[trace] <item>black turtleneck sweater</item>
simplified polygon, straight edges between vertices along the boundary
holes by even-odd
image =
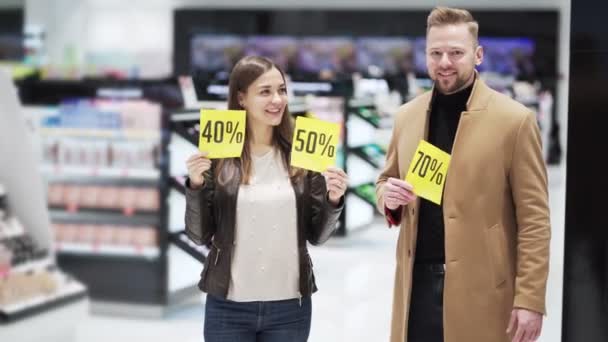
[[[435,90],[429,121],[428,143],[429,142],[447,153],[451,154],[460,117],[462,112],[466,110],[466,103],[471,93],[473,85],[454,94],[444,95]],[[419,214],[416,255],[416,263],[445,263],[445,231],[443,216],[443,207],[427,200],[421,198]]]

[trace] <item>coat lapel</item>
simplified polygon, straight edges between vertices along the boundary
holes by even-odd
[[[460,150],[467,145],[468,140],[472,135],[471,129],[476,126],[476,121],[482,119],[487,110],[487,106],[492,96],[492,90],[477,76],[471,94],[467,102],[466,111],[462,112],[459,122],[452,149],[450,165],[447,172],[446,184],[444,189],[443,200],[449,202],[454,191],[454,184],[458,183],[450,181],[453,174],[457,177],[459,170],[466,168],[466,150]]]
[[[426,92],[421,99],[415,105],[411,110],[413,114],[405,124],[409,126],[407,130],[408,134],[400,138],[401,142],[400,146],[407,147],[401,153],[403,162],[400,174],[401,179],[404,179],[409,169],[410,163],[421,140],[428,140],[428,132],[429,120],[434,91]],[[411,214],[406,215],[413,220],[411,227],[411,236],[409,239],[409,244],[408,248],[413,254],[415,251],[415,243],[417,239],[417,217],[416,213],[419,212],[420,202],[418,197],[410,208]],[[403,257],[405,258],[405,253]]]
[[[410,126],[404,131],[408,133],[400,137],[400,146],[405,147],[400,153],[403,163],[400,169],[400,175],[401,179],[404,179],[408,171],[411,160],[420,141],[421,140],[427,140],[428,136],[428,127],[433,93],[432,91],[422,95],[423,97],[411,108],[411,112],[414,113],[404,124]]]

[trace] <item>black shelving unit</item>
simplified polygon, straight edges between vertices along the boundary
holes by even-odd
[[[9,261],[8,271],[3,264],[2,286],[4,295],[0,304],[0,334],[3,340],[15,341],[24,336],[34,319],[45,326],[45,336],[52,340],[73,328],[74,320],[84,315],[87,294],[87,288],[81,283],[67,274],[56,263],[49,223],[48,211],[46,207],[43,181],[38,171],[35,150],[30,139],[32,127],[27,127],[24,120],[23,109],[16,95],[10,74],[3,73],[0,77],[0,101],[3,105],[4,110],[0,112],[0,160],[3,167],[0,171],[0,182],[6,192],[2,205],[4,213],[2,219],[6,225],[12,226],[12,233],[0,235],[0,243],[13,254]],[[59,308],[63,309],[61,315],[54,315],[54,309]],[[65,323],[66,319],[71,321],[72,327]]]
[[[193,146],[198,146],[198,126],[200,122],[200,112],[197,110],[176,110],[171,113],[169,120],[169,130],[185,140]],[[171,242],[202,263],[204,263],[209,250],[208,246],[197,246],[190,241],[185,231],[185,226],[177,232],[170,233],[170,238]],[[187,175],[168,175],[168,183],[170,188],[185,196],[185,182]]]
[[[200,262],[204,263],[210,251],[210,248],[206,246],[198,246],[193,243],[189,238],[185,232],[179,232],[170,234],[169,240],[183,250],[188,254]]]
[[[166,268],[165,262],[161,256],[154,258],[149,258],[119,255],[72,253],[60,253],[57,260],[61,266],[73,274],[90,288],[90,296],[93,301],[114,303],[158,305],[166,303],[166,286],[159,271]]]
[[[351,105],[349,107],[348,115],[354,115],[360,118],[376,128],[379,128],[381,123],[380,118],[375,111],[373,105],[363,105],[359,107]]]
[[[135,227],[140,226],[146,226],[161,227],[163,224],[162,219],[157,212],[143,213],[139,213],[131,215],[126,215],[122,212],[117,210],[116,211],[103,209],[85,210],[81,210],[73,212],[62,210],[57,210],[50,207],[50,212],[51,220],[56,223],[73,223],[94,224],[99,223],[111,225],[127,225]]]
[[[350,153],[360,158],[369,164],[373,167],[377,169],[381,168],[383,163],[386,156],[386,151],[380,146],[376,144],[367,144],[367,145],[355,147],[350,148]]]
[[[169,183],[171,187],[175,189],[180,193],[185,196],[186,187],[185,189],[185,183],[186,177],[179,176],[171,176],[169,180]]]
[[[380,115],[372,98],[356,98],[348,97],[345,101],[345,108],[344,108],[346,127],[345,142],[344,150],[345,154],[345,172],[353,158],[358,158],[375,170],[373,174],[369,178],[358,184],[350,184],[349,188],[346,193],[346,203],[341,220],[342,221],[340,235],[346,235],[348,229],[356,229],[372,222],[355,219],[357,223],[355,227],[347,218],[357,214],[361,214],[361,210],[353,209],[349,197],[353,196],[369,205],[366,211],[372,211],[371,219],[379,214],[376,212],[375,185],[375,179],[380,172],[386,157],[386,150],[372,140],[361,144],[353,144],[349,141],[356,140],[353,138],[364,136],[362,132],[353,131],[352,121],[357,120],[361,121],[368,127],[370,131],[376,131],[382,129],[389,129],[392,121]],[[351,175],[351,182],[355,175]]]
[[[157,245],[152,248],[115,248],[108,246],[97,246],[93,244],[65,243],[57,242],[57,263],[88,286],[93,306],[97,303],[117,303],[137,305],[141,304],[163,306],[168,302],[167,280],[167,257],[168,235],[166,231],[167,223],[168,152],[167,148],[168,136],[164,132],[167,126],[167,114],[161,113],[161,130],[156,134],[160,148],[155,165],[155,172],[148,172],[146,177],[130,176],[126,170],[121,174],[116,174],[99,172],[95,175],[57,175],[48,177],[49,184],[59,183],[65,185],[129,188],[142,188],[153,189],[158,192],[159,204],[158,209],[121,208],[120,202],[113,208],[106,208],[65,205],[49,205],[51,221],[55,224],[101,224],[115,227],[148,228],[153,227],[156,233]],[[109,134],[98,135],[100,140],[106,137],[120,139],[135,137],[131,135],[122,136],[119,132],[115,135]]]
[[[376,203],[375,194],[375,183],[365,183],[367,184],[362,184],[355,187],[348,188],[348,192],[353,194],[374,207]]]
[[[57,264],[88,286],[92,310],[98,313],[154,317],[161,316],[189,298],[194,298],[198,292],[195,279],[188,285],[181,279],[182,284],[173,285],[169,268],[178,266],[174,259],[187,262],[170,247],[175,246],[198,261],[204,261],[205,251],[193,248],[169,230],[170,203],[169,198],[172,181],[169,174],[171,130],[169,119],[172,108],[181,107],[181,96],[176,80],[138,81],[85,80],[76,82],[68,81],[30,81],[18,84],[24,106],[57,105],[65,98],[95,98],[109,89],[116,94],[123,90],[141,89],[146,100],[161,104],[160,129],[156,131],[89,129],[85,130],[71,129],[41,128],[41,134],[51,135],[55,140],[65,136],[75,140],[82,134],[90,139],[141,140],[152,139],[158,142],[153,169],[87,168],[71,166],[41,166],[41,173],[45,175],[49,183],[83,186],[139,188],[154,188],[157,192],[159,201],[157,210],[122,207],[118,202],[115,208],[105,208],[68,205],[64,203],[49,206],[51,219],[54,223],[62,225],[103,225],[115,228],[154,229],[157,243],[154,247],[101,245],[61,242],[57,244]],[[193,279],[198,277],[199,269],[193,273]]]

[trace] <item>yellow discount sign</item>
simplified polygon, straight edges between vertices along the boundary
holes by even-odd
[[[291,159],[291,165],[302,168],[319,172],[324,172],[330,166],[335,165],[337,144],[340,132],[340,125],[316,119],[299,116],[296,120],[296,126],[292,144]]]
[[[209,152],[208,158],[212,159],[217,158],[223,158],[240,157],[242,152],[244,142],[246,115],[244,110],[208,110],[202,109],[200,119],[199,150]]]
[[[442,200],[442,196],[447,172],[451,158],[449,154],[429,143],[422,140],[419,144],[405,179],[408,182],[413,185],[416,195],[440,205]]]

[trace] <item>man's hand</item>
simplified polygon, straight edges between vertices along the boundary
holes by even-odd
[[[518,308],[514,308],[512,312],[511,317],[507,331],[507,335],[515,330],[515,333],[511,342],[532,342],[537,340],[541,333],[543,318],[542,314],[532,311]]]
[[[385,186],[385,190],[383,194],[384,204],[387,208],[391,210],[395,210],[401,206],[404,206],[416,199],[416,196],[413,192],[413,186],[407,182],[396,178],[391,177],[386,181]]]

